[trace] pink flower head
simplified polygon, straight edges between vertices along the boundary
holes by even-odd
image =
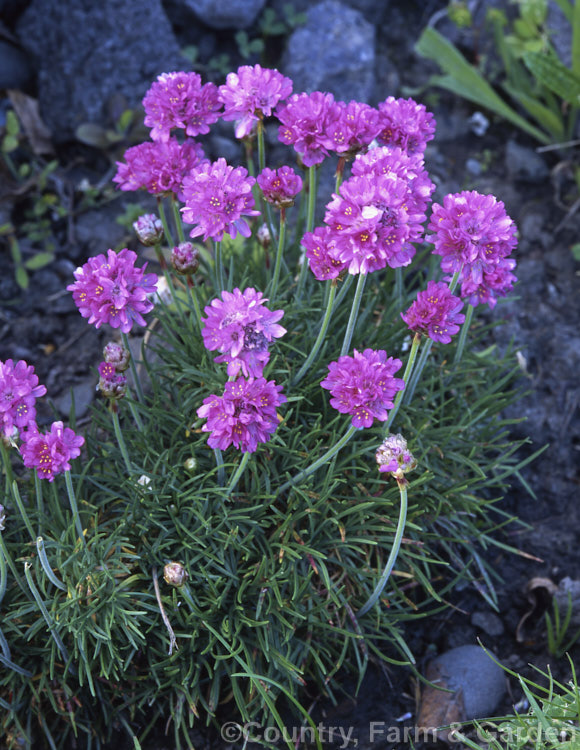
[[[378,111],[365,103],[360,103],[353,100],[348,103],[338,102],[339,108],[339,117],[328,124],[327,133],[332,143],[332,149],[339,154],[351,157],[369,145],[377,135],[380,128]]]
[[[221,104],[218,97],[218,88],[212,83],[201,84],[201,78],[196,72],[173,72],[160,75],[150,88],[142,101],[145,112],[145,126],[153,128],[150,135],[153,140],[167,141],[173,128],[183,129],[189,137],[210,132],[208,127],[219,119]]]
[[[184,222],[197,225],[190,233],[191,238],[202,235],[205,241],[210,237],[221,242],[225,231],[233,238],[239,233],[246,238],[251,234],[250,228],[243,216],[258,216],[260,211],[254,210],[254,199],[251,191],[256,178],[249,177],[246,168],[229,166],[223,158],[219,158],[216,162],[203,164],[184,179],[183,196],[186,205],[182,210]]]
[[[242,378],[226,383],[223,396],[212,395],[204,399],[203,405],[196,411],[199,418],[207,418],[207,423],[201,428],[205,432],[210,432],[208,443],[209,447],[224,450],[232,444],[243,452],[255,452],[259,443],[268,442],[277,427],[279,422],[276,410],[278,406],[286,401],[286,397],[281,393],[282,387],[261,377],[246,379]]]
[[[475,307],[480,304],[487,304],[493,309],[497,302],[497,298],[505,296],[512,288],[517,278],[511,271],[516,267],[516,261],[511,258],[500,258],[496,264],[482,270],[476,277],[465,268],[460,277],[461,283],[461,296],[468,299],[469,304]]]
[[[445,196],[443,206],[434,203],[431,219],[428,228],[435,233],[428,238],[435,246],[433,253],[441,256],[441,268],[449,274],[461,270],[460,281],[462,285],[466,282],[465,294],[462,288],[462,296],[472,295],[476,287],[483,283],[484,275],[489,279],[492,286],[498,289],[508,289],[515,277],[505,275],[516,265],[506,266],[505,261],[517,244],[516,226],[505,210],[504,204],[492,195],[483,195],[475,191],[465,191]],[[495,274],[498,278],[497,286],[493,279]],[[497,265],[501,265],[501,270],[497,270]]]
[[[425,214],[409,200],[409,182],[394,175],[363,174],[353,176],[342,184],[339,191],[328,204],[324,220],[332,229],[336,247],[332,254],[336,259],[347,264],[350,274],[369,273],[389,266],[393,268],[408,265],[416,252],[412,243],[421,240]]]
[[[334,99],[333,94],[316,91],[310,94],[303,93],[292,95],[286,105],[278,108],[276,114],[282,124],[279,128],[279,140],[288,145],[293,145],[294,149],[300,154],[304,165],[309,167],[322,162],[329,152],[334,149],[334,143],[330,135],[332,126],[340,117],[340,106]]]
[[[224,112],[222,118],[227,121],[237,120],[235,131],[236,138],[244,138],[250,134],[255,123],[263,118],[271,115],[274,108],[280,101],[288,98],[292,92],[292,81],[274,69],[263,68],[258,64],[254,66],[241,66],[236,73],[229,73],[226,78],[226,84],[219,87],[219,99],[224,105]]]
[[[163,141],[146,142],[129,148],[123,155],[127,163],[117,162],[117,172],[113,179],[122,191],[133,191],[144,189],[155,195],[174,193],[181,199],[183,178],[196,167],[207,162],[201,145],[190,139],[180,143],[174,138]]]
[[[443,343],[450,343],[451,336],[459,331],[460,325],[465,321],[465,316],[458,311],[464,306],[461,299],[453,295],[446,284],[442,282],[428,281],[427,290],[418,292],[417,299],[405,313],[401,313],[401,317],[412,331],[423,333],[435,341]]]
[[[306,257],[308,258],[311,271],[319,281],[337,278],[348,266],[348,264],[336,258],[336,244],[334,239],[335,235],[332,230],[327,226],[315,228],[313,232],[306,232],[302,239],[302,243],[306,250]]]
[[[376,455],[376,459],[379,466],[379,472],[385,473],[388,472],[393,474],[397,478],[402,478],[404,474],[412,470],[416,467],[417,463],[407,446],[407,442],[401,434],[390,434],[377,449]]]
[[[357,156],[352,165],[352,175],[383,175],[392,179],[396,178],[406,180],[408,187],[408,203],[416,212],[424,213],[431,199],[435,186],[431,181],[424,167],[423,160],[416,155],[410,155],[398,147],[392,147],[385,146],[371,149],[365,153]]]
[[[237,376],[240,371],[246,376],[260,377],[264,367],[269,360],[268,346],[274,338],[282,337],[287,330],[277,323],[285,315],[283,310],[270,311],[265,305],[266,300],[261,293],[250,287],[242,292],[236,287],[231,293],[224,290],[221,294],[223,299],[215,298],[204,310],[207,317],[202,319],[203,326],[202,335],[206,349],[223,352],[214,360],[219,363],[228,363],[227,371],[229,376]]]
[[[34,372],[34,367],[20,359],[15,365],[11,358],[4,362],[0,361],[0,438],[9,440],[15,436],[17,432],[26,429],[35,422],[36,414],[35,403],[36,399],[46,394],[46,386],[38,385],[39,381]]]
[[[198,270],[199,266],[199,249],[189,242],[183,242],[173,248],[171,254],[171,262],[173,267],[176,272],[182,275],[190,276]]]
[[[370,427],[375,419],[385,421],[388,416],[387,409],[393,408],[393,399],[396,393],[404,388],[404,381],[393,376],[403,365],[399,359],[388,358],[384,350],[365,349],[361,354],[355,348],[353,357],[346,355],[328,365],[329,373],[321,383],[322,388],[330,390],[332,397],[329,403],[341,413],[352,414],[352,425],[358,428]]]
[[[52,483],[54,476],[71,469],[69,461],[80,455],[80,450],[85,441],[82,436],[77,436],[72,429],[64,427],[61,421],[52,423],[50,431],[46,434],[41,434],[34,423],[28,430],[21,435],[22,441],[20,448],[24,463],[29,468],[35,468],[40,479],[47,479]]]
[[[157,278],[155,274],[143,274],[147,263],[141,268],[135,267],[136,253],[124,248],[118,254],[109,248],[106,256],[102,254],[89,259],[85,265],[75,271],[75,283],[68,286],[68,290],[73,292],[73,298],[82,316],[99,329],[104,322],[128,334],[134,324],[145,326],[146,322],[142,316],[153,308],[153,303],[146,296],[156,291]]]
[[[378,106],[379,112],[380,131],[377,137],[379,144],[384,145],[398,146],[410,154],[422,154],[428,141],[433,139],[436,125],[433,115],[427,111],[423,104],[419,104],[412,99],[398,99],[390,96]]]
[[[127,388],[127,377],[121,372],[110,362],[101,362],[98,368],[99,376],[99,382],[97,388],[104,396],[113,399],[117,399],[121,398],[125,395]]]
[[[264,195],[264,199],[278,208],[293,206],[295,196],[302,190],[303,184],[301,177],[289,166],[283,166],[276,170],[264,168],[257,178],[257,182]]]

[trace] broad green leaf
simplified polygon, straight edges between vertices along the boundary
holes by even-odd
[[[572,27],[572,73],[580,78],[580,0],[576,0],[573,11],[573,16],[571,21]]]
[[[580,78],[567,68],[557,59],[541,53],[526,52],[523,58],[526,65],[532,74],[540,83],[563,99],[571,104],[576,105],[580,102]]]
[[[27,272],[23,266],[18,266],[15,270],[15,277],[16,281],[21,289],[26,290],[29,285],[29,278]]]
[[[6,123],[5,127],[7,135],[16,136],[20,133],[20,127],[18,118],[13,110],[8,110],[6,114]]]
[[[538,123],[543,129],[550,133],[554,140],[562,140],[565,136],[565,129],[562,117],[557,115],[552,110],[541,103],[535,98],[525,94],[514,87],[506,83],[503,87],[509,95],[519,103]]]
[[[75,134],[77,139],[81,142],[94,147],[102,149],[106,149],[109,144],[109,142],[106,129],[99,125],[91,123],[84,123],[77,127]]]
[[[560,8],[564,14],[568,22],[571,23],[573,22],[573,8],[571,2],[568,0],[554,0]]]
[[[6,153],[10,153],[18,148],[18,137],[11,135],[6,135],[2,141],[2,151]]]
[[[26,260],[25,267],[29,270],[37,270],[44,267],[50,263],[54,260],[54,254],[47,252],[38,252],[32,257]]]
[[[420,54],[436,61],[448,75],[440,77],[433,77],[430,83],[440,86],[479,105],[487,108],[506,119],[544,144],[550,143],[550,138],[544,133],[533,126],[524,118],[519,115],[499,97],[474,66],[470,65],[460,52],[446,39],[433,28],[426,28],[415,46],[416,51]]]

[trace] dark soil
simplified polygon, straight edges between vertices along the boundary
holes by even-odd
[[[446,129],[428,150],[428,169],[443,193],[467,189],[496,194],[521,230],[517,254],[519,283],[514,294],[486,316],[503,323],[495,329],[496,344],[503,350],[512,339],[520,353],[521,381],[528,391],[509,414],[527,418],[514,428],[514,437],[530,437],[529,452],[548,444],[546,451],[521,473],[537,497],[533,498],[522,483],[515,480],[500,507],[520,518],[527,526],[509,525],[502,540],[522,551],[518,554],[488,549],[488,558],[501,578],[496,584],[499,606],[496,613],[474,589],[454,590],[448,610],[418,623],[405,635],[423,674],[428,659],[451,648],[480,641],[507,667],[535,679],[534,665],[545,671],[549,666],[555,678],[565,682],[571,676],[567,659],[549,655],[543,618],[546,601],[540,602],[518,632],[518,624],[531,607],[524,589],[532,577],[548,577],[557,584],[564,576],[580,580],[580,470],[580,264],[574,261],[570,248],[580,238],[580,213],[566,217],[566,210],[555,202],[561,188],[549,176],[536,181],[518,180],[506,158],[506,143],[511,139],[528,148],[536,147],[524,135],[495,122],[485,136],[478,137],[462,124],[457,137],[452,127],[465,122],[471,113],[462,101],[442,96],[434,112]],[[90,221],[101,248],[92,243],[91,253],[102,252],[119,241],[119,229],[113,221],[121,206],[109,204],[79,225],[56,221],[55,231],[59,244],[54,262],[32,275],[28,293],[22,293],[13,280],[7,248],[0,246],[5,272],[0,282],[0,359],[24,359],[33,364],[61,418],[68,412],[70,387],[74,388],[81,415],[86,411],[96,380],[94,373],[105,338],[82,320],[64,287],[72,281],[72,270],[87,257],[87,244],[79,241],[78,233],[90,231]],[[388,728],[412,726],[416,720],[419,685],[409,669],[373,664],[358,692],[350,677],[344,676],[342,701],[334,707],[311,695],[313,722],[353,728],[350,747],[386,749],[405,744],[388,739]],[[102,155],[72,146],[75,164],[98,180],[104,173]],[[508,690],[496,714],[510,714],[523,693],[515,680],[510,678]],[[193,733],[196,749],[234,747],[223,743],[213,730]],[[401,77],[425,79],[426,67],[414,58]],[[552,154],[545,157],[553,176],[561,175],[560,162],[571,154]],[[174,750],[170,738],[151,740],[150,750]],[[323,747],[344,747],[338,731],[332,739],[327,732]],[[470,158],[478,160],[482,168],[479,175],[465,165]],[[384,735],[377,730],[371,742],[370,725],[384,722]],[[55,417],[47,403],[39,417],[47,421]],[[578,664],[580,648],[577,644],[569,653]],[[65,149],[60,155],[63,165],[71,164]]]

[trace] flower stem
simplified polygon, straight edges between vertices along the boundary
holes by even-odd
[[[182,220],[181,213],[180,214],[178,203],[174,194],[172,194],[171,199],[171,205],[175,224],[180,244],[181,243],[185,242],[185,237]]]
[[[421,339],[421,333],[416,332],[414,336],[403,378],[405,385],[410,380]],[[397,392],[393,407],[389,413],[388,418],[385,424],[385,434],[388,434],[390,428],[398,412],[405,390],[405,389]]]
[[[163,202],[163,198],[161,196],[157,196],[157,203],[159,215],[163,226],[165,237],[166,242],[169,247],[174,247],[173,237],[169,227],[165,210]]]
[[[326,309],[317,338],[307,358],[293,380],[291,385],[295,386],[304,376],[308,371],[311,365],[318,353],[324,339],[330,320],[337,288],[336,280],[332,280],[330,286],[330,290]]]
[[[454,363],[457,364],[461,360],[468,332],[474,312],[474,308],[472,305],[468,305],[468,307],[463,325],[462,325],[460,334],[454,359]]]
[[[263,121],[260,119],[257,124],[257,134],[258,156],[258,162],[259,172],[263,171],[265,167],[265,147],[264,128]]]
[[[201,330],[202,326],[202,315],[197,297],[196,291],[194,287],[194,282],[191,276],[188,276],[186,280],[186,287],[189,300],[195,311],[196,319],[198,328]]]
[[[233,491],[240,479],[244,471],[250,457],[250,452],[245,452],[234,474],[231,479],[226,491],[228,495]]]
[[[280,487],[278,491],[280,493],[291,487],[296,486],[300,483],[315,471],[322,465],[334,457],[338,452],[354,435],[357,432],[358,428],[352,425],[341,439],[330,449],[322,456],[305,469],[300,472]]]
[[[400,510],[397,528],[392,548],[385,567],[372,595],[363,607],[356,613],[359,617],[367,613],[375,605],[384,589],[389,578],[398,555],[406,521],[407,509],[407,483],[405,479],[398,481],[397,479],[400,492]]]
[[[275,298],[277,290],[280,273],[281,263],[285,241],[286,229],[286,220],[285,209],[281,207],[280,214],[280,225],[279,238],[274,270],[273,274],[271,291],[269,296],[271,301],[273,302]]]
[[[214,452],[216,460],[217,470],[217,479],[219,487],[223,487],[225,482],[225,472],[222,454],[220,448],[215,448]]]
[[[21,498],[16,481],[13,481],[11,487],[11,494],[14,501],[17,506],[21,516],[31,537],[34,542],[36,537],[31,523]]]
[[[85,546],[86,546],[86,540],[83,531],[82,525],[79,514],[75,493],[71,478],[70,471],[64,471],[65,477],[65,482],[70,505],[73,515],[77,532]]]
[[[313,228],[314,223],[316,200],[316,186],[317,178],[316,165],[309,166],[308,197],[308,206],[306,232],[311,232]],[[296,295],[298,299],[301,297],[305,281],[308,264],[305,255],[303,261],[300,271],[297,288]]]
[[[0,549],[0,604],[4,597],[6,591],[7,585],[7,566],[1,546]]]
[[[132,475],[133,470],[122,432],[118,414],[118,408],[116,402],[111,402],[111,411],[114,430],[118,445],[120,450],[128,473]]]
[[[214,241],[214,259],[216,270],[216,280],[219,288],[216,291],[220,292],[225,290],[224,271],[223,265],[222,250],[221,241]]]
[[[10,488],[14,480],[12,468],[8,451],[5,444],[0,437],[0,451],[4,467],[5,477],[5,490],[6,494],[9,494]]]
[[[141,384],[136,365],[129,343],[128,335],[122,331],[121,335],[124,347],[129,351],[130,355],[129,361],[131,370],[133,377],[135,389],[137,396],[138,401],[143,402],[144,400],[144,396]]]
[[[418,362],[417,367],[410,380],[410,383],[405,388],[403,392],[404,397],[407,404],[411,402],[416,388],[421,376],[423,370],[425,366],[433,344],[433,340],[429,338],[424,347]]]
[[[343,356],[349,351],[352,337],[356,323],[364,287],[366,282],[367,274],[360,273],[359,276],[352,305],[349,319],[341,352],[341,356]]]

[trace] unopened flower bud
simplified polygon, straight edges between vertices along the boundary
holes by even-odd
[[[197,460],[195,457],[191,457],[187,459],[186,459],[184,463],[184,468],[188,473],[193,474],[195,473],[197,466]]]
[[[266,224],[262,224],[258,230],[256,237],[260,245],[266,249],[270,246],[271,242],[271,235],[268,227]]]
[[[99,366],[99,382],[97,388],[105,397],[112,399],[117,399],[121,398],[126,394],[127,386],[127,378],[122,374],[118,373],[114,365],[109,362],[102,362]]]
[[[161,220],[154,214],[147,214],[141,216],[133,223],[133,227],[140,242],[146,246],[153,246],[161,242],[163,238],[163,226]]]
[[[376,459],[379,466],[379,471],[383,473],[390,472],[395,478],[399,479],[403,478],[404,474],[416,468],[417,462],[407,447],[407,442],[400,433],[395,435],[390,435],[385,439],[376,452]]]
[[[110,342],[104,347],[103,354],[105,362],[112,365],[117,372],[123,372],[129,367],[130,359],[130,352],[123,346],[115,342]]]
[[[184,275],[193,275],[197,270],[199,266],[199,250],[190,242],[183,242],[172,249],[171,260],[173,267],[177,273]]]
[[[175,561],[169,563],[164,566],[164,579],[167,584],[178,588],[183,586],[189,576],[184,566],[180,563]]]

